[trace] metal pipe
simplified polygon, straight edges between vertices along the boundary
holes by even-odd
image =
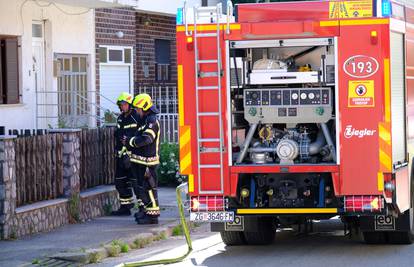
[[[336,152],[334,144],[331,137],[327,126],[326,123],[322,123],[320,124],[324,135],[327,143],[329,146],[330,150],[332,154],[333,159],[336,160]]]
[[[236,162],[237,163],[241,163],[246,155],[247,152],[252,139],[255,132],[257,128],[258,124],[256,123],[250,125],[250,128],[246,137],[244,144],[243,143],[243,148]]]
[[[309,155],[314,155],[319,154],[322,148],[325,144],[326,143],[323,131],[319,131],[317,135],[317,137],[316,141],[309,144]]]
[[[269,152],[272,153],[276,151],[276,148],[274,147],[254,147],[256,148],[252,148],[248,149],[248,152],[257,153],[265,152]]]

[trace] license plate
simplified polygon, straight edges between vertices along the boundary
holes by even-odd
[[[221,212],[191,212],[190,215],[190,219],[191,221],[210,222],[233,222],[234,220],[234,212],[223,211]]]

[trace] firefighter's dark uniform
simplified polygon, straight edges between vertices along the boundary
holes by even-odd
[[[120,201],[121,207],[118,212],[112,213],[115,215],[122,215],[121,213],[126,215],[130,214],[129,210],[133,207],[133,194],[131,180],[133,178],[131,170],[131,165],[130,161],[131,151],[126,148],[128,147],[122,144],[122,140],[125,136],[129,138],[134,136],[141,125],[141,120],[135,109],[131,109],[127,114],[122,113],[117,120],[117,127],[115,132],[116,160],[116,164],[115,185],[120,197]]]
[[[160,214],[160,209],[158,205],[157,182],[156,168],[159,163],[159,151],[160,129],[160,125],[156,115],[158,112],[155,107],[152,107],[142,119],[144,123],[138,130],[137,134],[127,142],[132,152],[130,160],[132,164],[131,165],[132,174],[134,178],[134,192],[141,198],[143,206],[141,208],[141,213],[137,213],[135,217],[136,217],[138,223],[158,223],[158,217]]]

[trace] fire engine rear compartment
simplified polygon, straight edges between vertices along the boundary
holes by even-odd
[[[232,148],[229,157],[229,165],[249,167],[279,166],[283,167],[308,166],[312,170],[312,166],[336,166],[339,157],[336,151],[338,146],[335,98],[336,94],[335,63],[336,50],[334,38],[293,39],[229,41],[228,73],[230,73],[228,95],[231,95],[231,140]],[[331,173],[312,171],[305,173],[286,173],[275,171],[267,173],[239,174],[237,187],[240,203],[235,204],[240,207],[283,208],[317,208],[334,207],[338,204],[335,200]]]

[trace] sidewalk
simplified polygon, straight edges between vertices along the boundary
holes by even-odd
[[[129,239],[140,234],[147,233],[154,233],[165,230],[166,226],[177,223],[179,217],[178,212],[175,192],[175,188],[159,188],[159,199],[161,210],[160,225],[137,225],[134,220],[133,216],[123,217],[109,216],[96,218],[85,223],[79,224],[67,225],[49,233],[41,233],[25,237],[19,240],[9,241],[0,241],[0,266],[20,266],[31,262],[36,259],[40,259],[61,252],[76,251],[102,247],[114,240],[123,239]]]

